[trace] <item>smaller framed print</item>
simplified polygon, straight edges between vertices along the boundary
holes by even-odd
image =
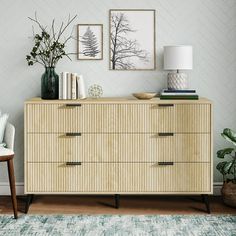
[[[77,59],[80,60],[102,60],[103,58],[103,25],[101,24],[78,24],[77,27],[77,38],[78,36],[77,43]]]

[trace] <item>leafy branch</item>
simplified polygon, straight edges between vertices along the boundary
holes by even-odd
[[[55,19],[53,19],[50,29],[51,30],[47,30],[47,27],[43,26],[39,21],[36,12],[34,18],[28,17],[31,21],[37,25],[41,32],[35,34],[33,28],[33,35],[34,45],[29,55],[25,55],[29,66],[34,65],[36,62],[46,67],[55,67],[59,60],[66,57],[71,60],[69,55],[72,54],[65,51],[65,46],[70,39],[72,39],[72,35],[73,29],[72,31],[69,37],[68,37],[63,40],[62,37],[69,26],[72,22],[76,19],[77,15],[71,18],[69,14],[69,16],[66,25],[63,21],[61,24],[58,33],[56,32],[55,27]]]
[[[236,148],[230,147],[222,149],[218,151],[217,152],[217,157],[221,159],[223,159],[229,157],[230,159],[231,160],[221,162],[217,164],[216,168],[223,176],[223,180],[226,181],[226,176],[228,175],[232,175],[233,177],[232,182],[236,183]],[[223,130],[223,133],[221,133],[221,136],[235,146],[236,146],[236,132],[235,132],[228,128],[227,128]],[[231,154],[234,153],[234,155]]]

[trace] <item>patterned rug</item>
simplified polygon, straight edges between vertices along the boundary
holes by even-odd
[[[195,235],[200,236],[205,235],[210,236],[219,235],[236,236],[236,215],[190,215],[148,215],[143,216],[127,215],[75,215],[24,215],[20,216],[18,220],[14,220],[10,215],[2,215],[0,218],[0,236],[17,236],[21,235],[26,236],[59,236],[63,235],[67,236],[71,235],[75,236],[80,235],[98,236],[102,235],[107,236],[119,235],[123,236],[130,235],[137,235],[180,236],[184,235],[191,236]]]

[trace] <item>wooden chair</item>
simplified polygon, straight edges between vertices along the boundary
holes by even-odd
[[[14,151],[13,152],[14,145],[15,129],[13,125],[9,123],[7,123],[4,136],[4,143],[6,143],[7,147],[0,147],[0,162],[7,162],[9,179],[10,184],[11,196],[14,214],[14,218],[16,219],[18,218],[17,211],[17,201],[16,197],[15,180],[13,163]]]

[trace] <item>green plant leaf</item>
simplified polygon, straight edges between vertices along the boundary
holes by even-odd
[[[232,165],[228,172],[229,172],[229,173],[234,175],[234,169],[236,166],[236,159],[233,159],[232,161]]]
[[[226,174],[224,170],[224,167],[227,163],[227,161],[223,161],[225,162],[221,162],[216,165],[216,169],[223,175],[225,175]]]
[[[233,160],[228,162],[224,165],[223,169],[226,174],[230,174],[231,167],[233,166]]]
[[[34,53],[36,52],[38,48],[35,46],[34,46],[32,50]]]
[[[33,61],[28,61],[28,65],[30,66],[34,64]]]
[[[217,156],[218,158],[222,158],[222,160],[225,156],[226,155],[231,154],[234,149],[235,148],[227,148],[217,151]]]
[[[226,139],[226,140],[230,142],[234,145],[236,146],[236,132],[235,132],[232,130],[228,128],[227,128],[223,130],[223,133],[221,133],[222,137]]]

